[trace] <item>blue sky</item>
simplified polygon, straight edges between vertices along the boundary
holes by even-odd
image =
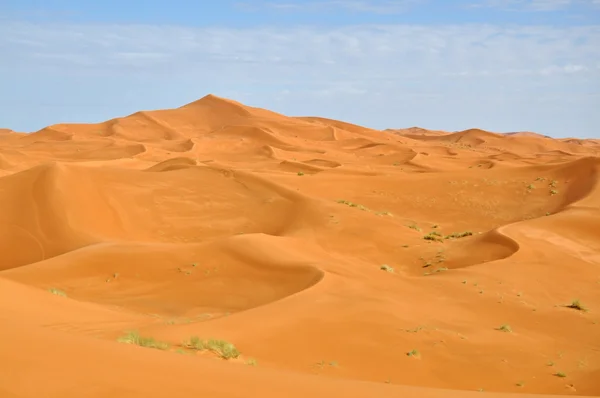
[[[168,1],[0,0],[0,126],[20,131],[35,131],[49,124],[65,122],[97,122],[143,110],[177,107],[210,93],[291,115],[311,115],[335,118],[379,129],[417,126],[454,131],[474,127],[495,131],[534,131],[554,136],[600,137],[600,0],[310,0]]]

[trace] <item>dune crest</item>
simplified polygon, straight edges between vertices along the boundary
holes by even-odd
[[[96,124],[56,124],[28,134],[0,130],[0,397],[185,397],[189,396],[234,397],[253,395],[268,397],[456,397],[473,394],[493,397],[600,396],[600,289],[600,141],[591,139],[555,139],[531,132],[495,133],[476,128],[453,132],[413,127],[380,131],[324,117],[291,117],[210,94],[176,109],[144,110]],[[230,341],[240,353],[214,340],[208,350],[187,341],[192,337]],[[139,345],[122,343],[127,331],[140,332]]]

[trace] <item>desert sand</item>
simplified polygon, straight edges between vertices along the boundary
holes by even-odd
[[[432,131],[422,128],[376,130],[320,117],[290,117],[211,95],[176,109],[141,112],[96,124],[58,124],[27,134],[0,129],[0,397],[16,397],[424,397],[562,395],[597,396],[600,392],[600,141],[588,139],[554,139],[530,132],[503,134],[474,129],[458,132]],[[201,345],[192,343],[192,337],[227,341]],[[132,331],[152,340],[134,341],[122,338]]]

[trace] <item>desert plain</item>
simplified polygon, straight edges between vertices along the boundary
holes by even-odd
[[[434,131],[418,128],[377,130],[319,117],[290,117],[211,95],[176,109],[140,112],[96,124],[57,124],[29,134],[0,129],[0,398],[159,397],[511,397],[564,395],[599,396],[600,390],[600,139],[552,138],[531,132],[495,133],[477,129],[456,132]]]

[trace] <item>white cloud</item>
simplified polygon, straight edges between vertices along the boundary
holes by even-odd
[[[167,64],[172,70],[189,71],[201,66],[203,70],[211,69],[207,65],[222,64],[229,68],[253,68],[264,71],[265,76],[275,77],[286,75],[285,67],[293,67],[295,71],[323,74],[324,80],[332,78],[348,78],[366,81],[388,78],[394,79],[417,76],[437,77],[450,73],[475,74],[485,70],[489,76],[505,74],[510,71],[526,74],[550,66],[582,65],[577,71],[583,72],[600,60],[600,27],[571,27],[559,28],[532,26],[506,28],[489,25],[467,25],[429,26],[407,25],[355,26],[325,29],[317,28],[270,28],[248,29],[210,28],[186,28],[165,26],[33,25],[18,23],[8,23],[0,26],[0,44],[11,63],[27,63],[35,58],[53,59],[67,68],[78,68],[71,63],[93,66],[87,72],[106,67],[126,68],[133,65],[151,73],[154,69]]]
[[[430,127],[454,129],[476,125],[493,129],[526,129],[557,133],[572,119],[591,132],[600,123],[599,116],[582,116],[580,112],[600,105],[592,94],[600,92],[600,26],[569,27],[466,25],[429,26],[412,25],[264,28],[246,29],[132,25],[48,25],[7,22],[0,25],[0,87],[0,105],[5,110],[0,117],[0,125],[20,129],[18,124],[40,119],[38,128],[56,121],[46,119],[63,109],[63,120],[85,119],[99,120],[142,109],[178,106],[210,92],[291,114],[316,114],[340,118],[381,128],[418,124],[428,125],[426,109],[433,109],[435,125]],[[19,115],[20,109],[32,104],[53,109],[48,116]],[[555,99],[540,106],[542,97]],[[77,118],[72,117],[75,104],[78,108]],[[569,108],[561,108],[563,99]]]

